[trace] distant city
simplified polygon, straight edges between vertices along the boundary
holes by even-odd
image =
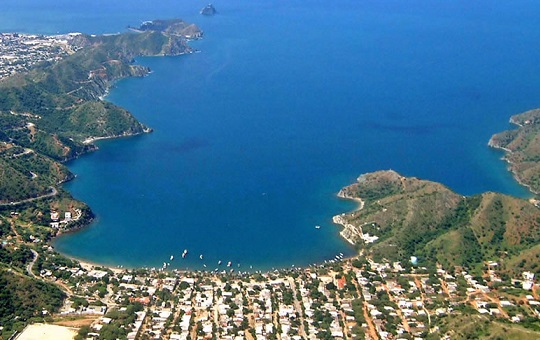
[[[15,33],[0,33],[0,80],[20,72],[26,72],[34,66],[43,62],[55,62],[68,55],[76,52],[77,48],[71,45],[70,41],[77,33],[62,35],[49,36],[43,35],[31,35]]]

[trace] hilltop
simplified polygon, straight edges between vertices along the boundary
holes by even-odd
[[[441,184],[412,177],[404,177],[393,170],[365,174],[359,177],[357,182],[342,189],[338,195],[345,198],[362,199],[363,208],[352,213],[335,216],[334,221],[345,226],[342,235],[351,242],[375,258],[402,261],[416,256],[423,263],[440,263],[446,268],[461,266],[472,268],[482,265],[484,261],[500,261],[504,270],[511,272],[526,270],[538,271],[538,259],[540,255],[540,210],[528,201],[506,195],[490,192],[468,197],[459,195]]]
[[[517,180],[528,187],[534,194],[540,194],[540,108],[510,117],[510,122],[518,126],[517,129],[506,131],[493,135],[489,142],[489,145],[496,148],[502,149],[506,152],[504,159],[510,164],[509,167]]]

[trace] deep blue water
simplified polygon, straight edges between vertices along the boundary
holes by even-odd
[[[200,268],[205,262],[211,270],[219,259],[261,268],[303,265],[332,258],[339,252],[350,254],[354,251],[338,236],[339,228],[331,224],[331,216],[353,209],[355,204],[337,199],[334,194],[362,173],[391,168],[403,174],[438,181],[465,195],[491,190],[524,197],[529,194],[512,179],[499,152],[486,147],[491,134],[507,129],[510,115],[540,106],[540,50],[535,47],[540,39],[540,26],[536,25],[540,4],[534,1],[495,2],[491,1],[315,1],[241,1],[213,2],[220,14],[208,19],[197,14],[206,3],[198,1],[20,1],[8,0],[0,12],[1,31],[48,33],[76,31],[102,33],[123,31],[125,26],[154,18],[180,17],[199,25],[205,32],[205,39],[191,44],[202,52],[179,57],[141,58],[136,61],[154,70],[150,77],[121,80],[107,99],[132,111],[138,119],[155,129],[153,134],[99,143],[100,150],[68,164],[78,178],[65,186],[78,198],[88,203],[98,216],[96,223],[82,231],[56,240],[56,248],[67,254],[101,263],[132,266],[158,266],[174,254],[173,268]],[[187,260],[180,260],[180,254],[186,247],[190,252]]]

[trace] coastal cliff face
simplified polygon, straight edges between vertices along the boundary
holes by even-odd
[[[516,130],[509,130],[493,135],[489,142],[490,147],[502,149],[506,152],[504,158],[509,164],[510,170],[518,181],[529,188],[533,193],[540,194],[540,108],[510,117],[510,122],[518,126]]]
[[[340,190],[341,197],[363,200],[362,209],[346,214],[342,214],[334,217],[334,222],[343,226],[342,236],[351,243],[378,258],[383,258],[402,261],[412,256],[419,257],[422,261],[437,262],[447,267],[458,265],[471,267],[481,265],[483,261],[504,259],[502,267],[509,272],[515,269],[515,264],[524,261],[522,268],[532,268],[540,251],[537,246],[540,241],[540,210],[528,201],[496,193],[486,193],[469,197],[465,197],[455,193],[446,187],[438,183],[402,176],[391,170],[366,174],[359,177],[357,182]]]

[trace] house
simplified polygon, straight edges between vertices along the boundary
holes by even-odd
[[[55,222],[59,220],[59,213],[55,211],[52,211],[50,214],[50,216],[51,220]]]
[[[346,284],[346,280],[345,276],[343,276],[337,280],[337,286],[339,289],[343,289],[344,288]]]

